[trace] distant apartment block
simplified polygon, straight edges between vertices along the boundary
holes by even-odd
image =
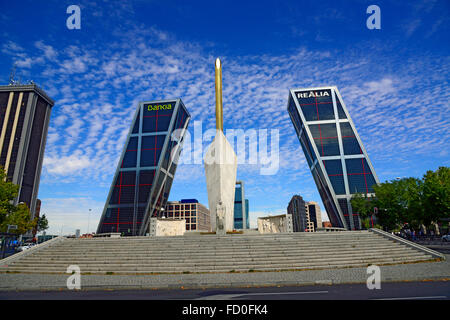
[[[317,230],[317,228],[322,228],[322,220],[320,207],[317,202],[311,201],[305,203],[305,207],[306,213],[309,218],[310,222],[314,225],[314,230]]]

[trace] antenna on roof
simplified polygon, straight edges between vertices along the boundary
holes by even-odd
[[[11,69],[10,77],[9,81],[9,85],[16,85],[17,83],[16,79],[15,81],[16,69],[16,63],[14,63],[13,67]]]

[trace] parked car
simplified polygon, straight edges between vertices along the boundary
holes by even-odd
[[[442,236],[442,240],[448,242],[450,241],[450,234],[449,234]]]
[[[34,246],[36,244],[31,243],[28,243],[24,244],[20,246],[19,246],[17,250],[20,252],[24,251]]]

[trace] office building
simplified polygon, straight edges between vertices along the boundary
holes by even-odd
[[[356,193],[363,193],[373,197],[373,186],[379,182],[369,158],[340,94],[336,87],[321,87],[319,88],[297,89],[290,90],[288,101],[288,111],[315,182],[329,218],[333,226],[352,230],[361,229],[361,221],[358,213],[353,211],[350,202],[352,195]]]
[[[134,115],[122,154],[121,154],[102,215],[96,233],[120,233],[127,236],[134,235],[147,235],[149,230],[150,217],[161,217],[167,202],[177,166],[176,156],[180,153],[182,143],[190,118],[189,114],[181,99],[145,102],[139,103]]]
[[[171,219],[186,219],[186,232],[193,231],[211,232],[210,212],[204,205],[200,203],[195,199],[184,199],[179,202],[177,201],[170,201],[167,203],[164,216]]]
[[[46,93],[35,84],[21,85],[12,84],[7,86],[0,86],[0,164],[6,172],[7,180],[19,186],[18,196],[14,199],[13,204],[26,203],[30,210],[31,219],[34,219],[39,208],[37,198],[49,123],[54,101],[48,97]]]
[[[235,195],[234,208],[234,229],[250,229],[249,222],[249,203],[248,199],[245,199],[244,182],[240,181],[236,181]]]
[[[294,195],[290,201],[286,212],[292,216],[292,223],[294,232],[314,232],[314,224],[310,220],[309,214],[306,209],[305,202],[300,195]]]
[[[320,207],[317,202],[311,201],[305,203],[305,207],[306,213],[309,218],[310,222],[314,225],[314,230],[317,230],[317,228],[322,228],[322,220]]]

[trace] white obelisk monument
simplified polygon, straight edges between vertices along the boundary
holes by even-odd
[[[223,133],[223,116],[222,93],[222,68],[220,59],[217,58],[215,65],[215,85],[216,107],[216,134],[214,139],[207,149],[205,156],[205,171],[208,195],[208,200],[211,217],[211,229],[218,234],[224,234],[228,231],[232,231],[234,227],[234,211],[235,189],[237,170],[237,157],[232,147]]]

